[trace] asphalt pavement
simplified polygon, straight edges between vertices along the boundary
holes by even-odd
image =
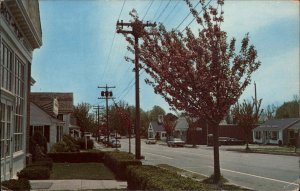
[[[220,154],[221,172],[225,178],[234,184],[249,188],[253,190],[264,191],[291,191],[298,190],[299,186],[300,166],[299,165],[300,158],[296,156],[288,156],[264,154],[252,153],[243,153],[230,151],[226,151],[227,147],[236,148],[243,148],[246,146],[220,146]],[[141,140],[141,154],[146,157],[142,164],[149,164],[153,165],[162,164],[167,164],[203,175],[210,176],[213,172],[213,148],[205,145],[201,145],[196,148],[192,148],[190,144],[185,148],[180,147],[176,148],[169,147],[163,142],[159,142],[154,145],[145,144],[145,140]],[[128,143],[128,139],[121,139],[121,150],[128,151],[129,147]],[[131,140],[131,151],[134,152],[135,145],[134,140]],[[250,145],[254,147],[258,145]]]

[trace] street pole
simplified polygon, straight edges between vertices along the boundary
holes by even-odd
[[[109,142],[110,129],[109,131],[109,123],[108,108],[108,99],[115,99],[111,96],[113,96],[112,91],[108,91],[108,89],[113,88],[115,88],[115,86],[110,86],[112,87],[107,86],[107,83],[106,86],[102,87],[98,86],[98,88],[104,88],[105,90],[106,91],[101,91],[101,97],[97,99],[105,99],[106,101],[106,118],[107,134],[107,146]]]
[[[127,34],[131,34],[134,36],[135,42],[134,48],[135,52],[135,87],[136,107],[136,111],[135,130],[135,134],[136,132],[135,139],[135,158],[139,160],[140,158],[141,160],[141,151],[140,130],[140,106],[139,85],[139,44],[138,39],[144,35],[150,35],[145,33],[144,28],[147,27],[155,27],[157,23],[148,23],[150,22],[143,23],[143,22],[136,19],[136,20],[130,23],[123,23],[122,19],[120,23],[118,20],[116,25],[117,29],[117,33]],[[132,29],[131,31],[122,30],[124,26],[133,28]]]
[[[97,126],[98,133],[97,131],[98,141],[100,141],[100,109],[104,109],[105,108],[99,105],[98,105],[93,107],[96,111],[97,125],[98,127]]]

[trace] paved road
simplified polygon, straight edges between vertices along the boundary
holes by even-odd
[[[291,156],[272,155],[249,153],[242,153],[227,151],[220,149],[221,173],[232,183],[240,185],[254,190],[265,191],[263,190],[269,191],[298,190],[298,183],[300,174],[299,157]],[[213,151],[211,147],[204,146],[200,146],[197,148],[171,148],[161,144],[148,145],[142,140],[141,146],[142,148],[142,155],[145,156],[144,164],[168,164],[204,175],[209,176],[213,173]],[[129,147],[128,143],[128,139],[122,139],[121,142],[122,145],[121,150],[128,151]],[[135,148],[133,138],[131,150],[134,154]]]

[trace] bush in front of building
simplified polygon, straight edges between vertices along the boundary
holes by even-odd
[[[32,160],[35,161],[39,159],[39,158],[43,158],[43,157],[47,152],[47,140],[45,136],[44,136],[39,132],[35,132],[31,138],[30,137],[30,142],[29,151],[32,155]]]
[[[173,172],[155,166],[147,165],[141,165],[139,166],[129,166],[127,170],[127,177],[128,189],[133,190],[200,190],[198,191],[210,189],[204,184],[195,180],[181,176]]]
[[[31,188],[30,182],[26,179],[17,179],[19,180],[14,179],[10,179],[10,180],[3,181],[1,182],[1,186],[2,186],[10,190],[20,190],[29,191]]]
[[[93,140],[87,139],[89,140],[85,140],[84,136],[83,138],[79,139],[78,141],[78,145],[79,145],[81,150],[85,150],[86,148],[87,145],[87,149],[93,149],[94,145],[94,144]]]
[[[116,174],[116,178],[120,180],[127,180],[127,175],[126,170],[127,172],[127,167],[130,166],[142,165],[142,162],[138,160],[135,160],[134,155],[126,152],[118,151],[114,151],[112,152],[105,152],[104,155],[104,164],[108,167]]]
[[[99,151],[97,152],[68,152],[52,153],[48,153],[48,157],[49,157],[56,163],[62,163],[66,162],[71,163],[83,163],[92,162],[101,163],[103,162],[104,152]]]
[[[19,172],[18,171],[17,175],[19,179],[38,180],[44,180],[49,179],[50,175],[50,169],[48,167],[44,166],[30,166],[23,169]]]

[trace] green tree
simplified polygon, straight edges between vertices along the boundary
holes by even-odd
[[[83,132],[87,131],[91,132],[95,132],[97,124],[93,114],[89,112],[92,107],[89,103],[81,102],[83,103],[81,103],[74,107],[74,111],[73,113],[75,117],[77,120],[77,122],[81,129],[79,129]]]
[[[296,95],[292,101],[284,102],[276,111],[276,118],[295,118],[299,117],[299,99]]]
[[[163,121],[163,127],[165,128],[167,136],[167,140],[168,139],[172,136],[176,125],[176,121],[178,118],[177,116],[171,113],[168,113],[164,116]]]
[[[154,107],[148,112],[149,116],[149,120],[151,121],[155,121],[157,120],[159,115],[160,115],[164,116],[166,112],[165,113],[164,109],[159,106],[155,105],[156,106],[152,106]]]

